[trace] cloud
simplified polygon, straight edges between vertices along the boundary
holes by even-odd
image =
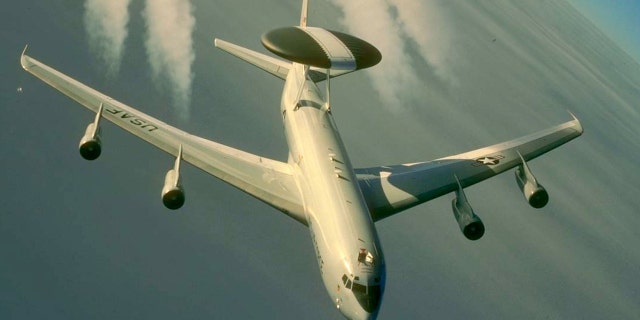
[[[84,20],[86,31],[88,35],[91,49],[99,54],[102,61],[106,65],[108,76],[114,76],[119,70],[124,48],[124,42],[128,34],[127,28],[127,24],[129,20],[128,7],[131,0],[86,0],[84,5],[85,9]]]
[[[190,115],[191,86],[193,77],[193,73],[191,69],[192,64],[195,59],[192,36],[195,26],[195,20],[191,3],[187,0],[147,0],[143,15],[146,21],[147,31],[146,47],[154,78],[158,80],[162,77],[167,77],[171,88],[173,103],[177,110],[179,117],[183,120],[187,120]]]

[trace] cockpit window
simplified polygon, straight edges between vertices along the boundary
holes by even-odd
[[[366,294],[366,286],[357,283],[353,283],[352,289],[354,293]]]
[[[347,289],[351,289],[352,287],[352,282],[345,273],[342,277],[343,284],[344,284]]]
[[[354,282],[352,290],[355,296],[362,308],[366,311],[370,313],[374,312],[378,307],[380,303],[382,294],[380,285],[365,286]]]
[[[373,285],[368,286],[354,282],[353,283],[345,273],[341,279],[345,287],[346,288],[351,290],[355,296],[358,302],[362,307],[366,311],[371,313],[375,311],[378,307],[380,303],[381,297],[381,288],[379,284]],[[359,277],[358,276],[354,277],[354,281],[359,281]],[[376,278],[376,283],[379,283],[379,278]]]

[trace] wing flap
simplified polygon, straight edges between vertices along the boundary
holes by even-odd
[[[187,133],[139,111],[91,88],[23,53],[21,57],[21,65],[25,70],[94,112],[98,112],[99,106],[103,104],[103,117],[120,127],[176,157],[181,144],[183,149],[182,157],[185,161],[234,186],[285,213],[300,222],[306,224],[300,196],[290,166],[285,163],[265,158],[236,149]]]
[[[518,151],[526,161],[533,159],[574,139],[584,133],[578,118],[571,121],[516,139],[468,152],[426,162],[360,169],[356,169],[356,173],[365,198],[374,221],[380,220],[417,205],[454,191],[458,188],[455,177],[457,176],[463,188],[477,183],[517,166],[522,163]]]

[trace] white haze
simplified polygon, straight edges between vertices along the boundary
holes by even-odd
[[[191,98],[193,74],[191,67],[195,58],[192,35],[195,27],[195,20],[191,3],[187,0],[147,0],[143,15],[146,19],[147,31],[146,47],[154,78],[159,81],[166,76],[171,90],[173,104],[176,108],[181,119],[186,121],[190,116],[190,102]]]
[[[111,77],[118,73],[120,66],[124,49],[124,42],[128,34],[127,25],[129,18],[128,7],[131,0],[86,0],[85,5],[84,21],[90,45],[93,51],[99,54],[100,58],[107,68],[107,73]]]

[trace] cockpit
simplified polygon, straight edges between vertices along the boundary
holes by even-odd
[[[380,279],[376,278],[374,284],[365,285],[358,283],[360,279],[357,275],[352,282],[346,274],[342,276],[342,280],[344,287],[352,291],[358,302],[363,309],[368,312],[372,313],[376,311],[380,305],[382,293]]]

